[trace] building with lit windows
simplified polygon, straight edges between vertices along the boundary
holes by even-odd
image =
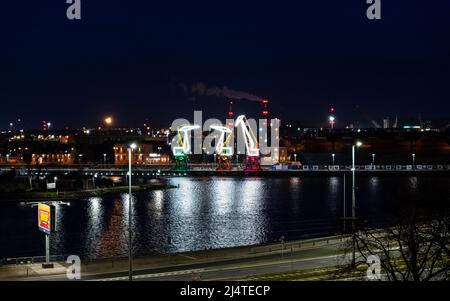
[[[132,152],[132,159],[131,157],[132,164],[151,165],[162,165],[170,163],[170,156],[166,153],[162,153],[162,147],[147,143],[139,144],[138,145],[137,149]],[[119,165],[124,165],[129,163],[129,159],[128,144],[118,144],[114,146],[114,164]]]

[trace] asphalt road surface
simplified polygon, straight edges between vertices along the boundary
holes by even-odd
[[[350,259],[348,256],[338,255],[304,258],[289,258],[289,255],[282,258],[279,256],[273,257],[244,259],[227,261],[202,263],[154,269],[146,269],[134,271],[134,280],[139,281],[173,281],[208,280],[231,280],[249,276],[262,275],[262,274],[287,272],[295,270],[300,270],[335,266],[345,262],[348,263]],[[101,273],[93,275],[82,276],[81,280],[114,281],[128,281],[128,272],[118,272],[116,273]],[[43,281],[49,280],[62,281],[67,280],[66,275],[54,275],[52,276],[44,276],[29,278],[26,280]]]

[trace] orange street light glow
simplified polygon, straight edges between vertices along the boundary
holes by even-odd
[[[106,123],[104,124],[111,125],[113,121],[112,118],[113,117],[106,117],[104,121]]]

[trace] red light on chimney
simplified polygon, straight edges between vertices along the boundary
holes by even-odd
[[[230,99],[229,104],[228,118],[231,118],[229,119],[233,118],[234,115],[233,106],[234,103],[232,99],[231,101]]]
[[[332,114],[335,110],[334,107],[330,107],[330,111]]]
[[[263,112],[262,110],[262,115],[266,116],[270,113],[266,110],[264,110]]]
[[[262,101],[263,104],[267,104],[270,102],[266,99],[265,99],[263,100]]]

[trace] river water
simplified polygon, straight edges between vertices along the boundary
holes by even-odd
[[[282,235],[288,240],[342,233],[343,200],[344,188],[342,176],[309,176],[305,177],[263,178],[191,177],[170,178],[169,182],[179,188],[137,193],[133,195],[133,225],[135,254],[142,254],[166,253],[257,244],[272,242]],[[57,232],[51,235],[51,254],[75,254],[87,258],[111,257],[125,255],[127,251],[128,193],[123,195],[75,200],[68,205],[57,205]],[[422,193],[417,189],[425,182],[431,182],[437,188],[447,190],[450,185],[450,177],[442,176],[431,179],[414,176],[363,176],[357,178],[356,213],[359,219],[377,226],[389,215],[390,203],[401,194]],[[44,255],[44,234],[39,231],[37,225],[37,208],[24,203],[2,202],[0,206],[0,258]],[[346,215],[351,214],[351,178],[346,179]],[[431,195],[426,197],[440,197]]]

